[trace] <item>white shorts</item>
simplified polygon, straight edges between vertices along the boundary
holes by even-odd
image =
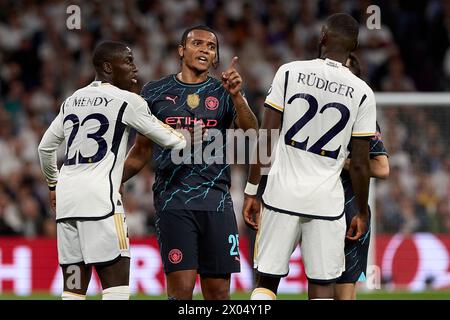
[[[344,250],[346,226],[344,216],[336,220],[311,219],[277,212],[264,207],[261,218],[260,227],[256,237],[255,246],[254,267],[259,273],[264,274],[283,277],[289,273],[289,259],[299,243],[307,280],[326,283],[336,281],[345,269],[345,257]]]
[[[80,220],[70,220],[62,221],[57,223],[57,238],[58,256],[59,264],[63,266],[73,264],[84,262],[86,264],[97,264],[106,263],[114,260],[120,256],[126,257],[130,257],[128,233],[124,214],[120,212],[104,219],[92,221]]]

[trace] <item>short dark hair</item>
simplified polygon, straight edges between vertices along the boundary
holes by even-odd
[[[326,25],[331,33],[338,37],[341,43],[351,51],[353,50],[357,43],[358,39],[359,29],[359,25],[357,21],[351,16],[347,14],[343,13],[337,13],[330,16],[326,19]]]
[[[115,57],[117,53],[127,49],[129,47],[125,43],[113,41],[103,41],[96,45],[93,54],[92,60],[93,64],[96,69],[101,69],[103,62],[109,62]]]
[[[196,25],[198,26],[194,26],[187,29],[183,32],[180,45],[184,47],[186,46],[187,37],[190,32],[194,30],[202,30],[210,32],[215,36],[217,44],[216,51],[216,60],[213,64],[218,65],[220,63],[219,46],[219,40],[217,35],[215,31],[209,27],[205,25]]]

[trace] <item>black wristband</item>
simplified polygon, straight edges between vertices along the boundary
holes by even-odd
[[[55,191],[56,189],[56,185],[52,186],[48,186],[49,190],[51,191]]]

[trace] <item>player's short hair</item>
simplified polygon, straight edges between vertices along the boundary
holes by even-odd
[[[101,69],[103,62],[110,62],[117,54],[117,53],[127,49],[129,47],[125,43],[113,41],[103,41],[96,45],[93,54],[92,60],[93,64],[96,69]]]
[[[190,32],[194,30],[202,30],[210,32],[215,35],[217,45],[216,48],[216,61],[214,61],[215,66],[216,66],[220,63],[219,46],[219,40],[217,35],[215,31],[209,27],[205,25],[196,25],[198,26],[194,26],[187,29],[183,32],[180,45],[184,47],[186,46],[187,37]]]
[[[338,37],[341,44],[351,51],[355,48],[358,40],[359,29],[359,25],[357,21],[351,16],[347,14],[343,13],[337,13],[332,15],[327,18],[325,23],[328,29],[334,36]]]

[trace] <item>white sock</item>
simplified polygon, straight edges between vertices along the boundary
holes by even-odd
[[[111,287],[103,290],[102,295],[102,300],[129,300],[130,294],[129,286],[117,286],[115,287]]]
[[[270,290],[266,288],[259,287],[254,289],[251,295],[250,300],[276,300],[276,294]]]
[[[62,295],[61,296],[62,300],[86,300],[86,296],[84,295],[79,294],[67,291],[63,291]]]

